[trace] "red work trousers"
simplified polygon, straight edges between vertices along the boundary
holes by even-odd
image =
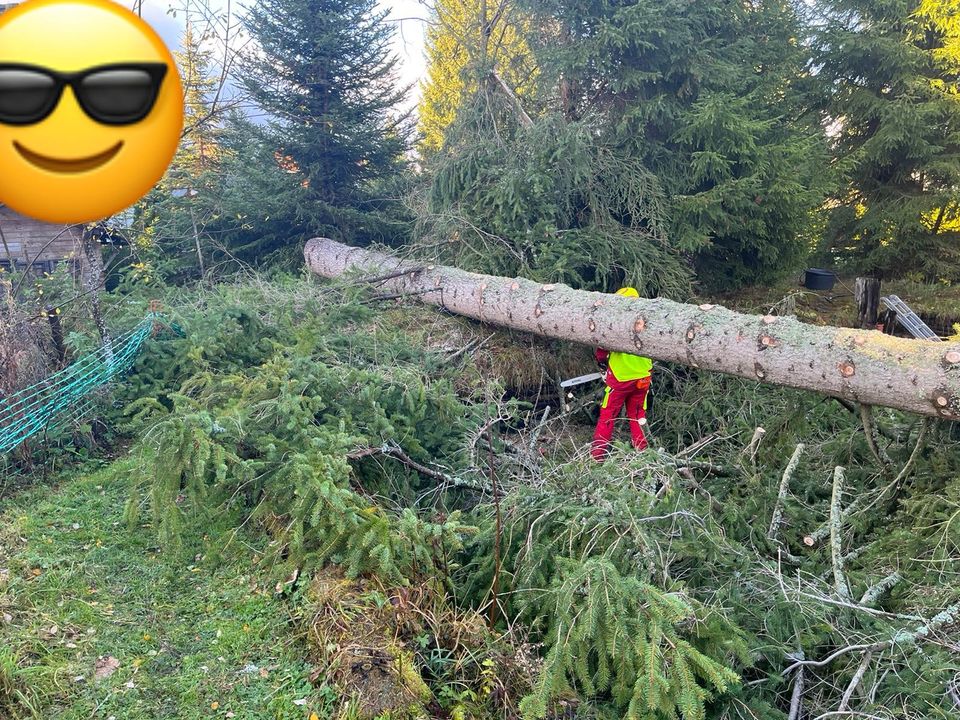
[[[645,403],[650,384],[650,377],[638,380],[620,381],[615,378],[612,372],[608,370],[606,377],[607,386],[592,444],[591,453],[595,460],[601,461],[606,457],[608,446],[612,438],[615,422],[624,406],[631,431],[634,448],[644,451],[647,447],[647,441],[641,421],[645,419]]]

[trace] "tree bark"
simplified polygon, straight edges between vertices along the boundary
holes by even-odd
[[[879,279],[874,278],[860,277],[855,280],[855,298],[858,308],[857,326],[866,329],[875,329],[878,322],[881,284]]]
[[[662,298],[638,299],[572,289],[565,285],[541,284],[525,279],[483,275],[439,265],[406,262],[388,254],[347,246],[328,239],[316,238],[307,242],[304,252],[307,265],[317,275],[330,278],[346,275],[394,274],[381,287],[396,293],[413,293],[424,302],[488,323],[549,337],[636,354],[776,385],[808,390],[861,403],[892,408],[927,416],[960,420],[960,344],[939,343],[891,337],[876,331],[807,325],[788,317],[744,315],[719,306],[682,304]]]

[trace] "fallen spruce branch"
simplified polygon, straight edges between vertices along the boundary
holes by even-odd
[[[838,597],[848,601],[852,595],[844,571],[842,544],[842,538],[843,518],[841,504],[845,481],[845,468],[837,466],[834,472],[833,486],[831,504],[830,534],[831,556],[834,578],[834,587]]]
[[[876,544],[875,542],[871,542],[847,552],[843,557],[843,564],[845,568],[852,562],[862,556],[865,552]],[[833,573],[832,566],[822,572],[819,577],[822,581],[828,581]]]
[[[899,630],[889,639],[869,644],[861,644],[848,646],[837,650],[822,660],[798,660],[786,668],[782,674],[786,675],[800,667],[824,667],[841,657],[850,653],[860,651],[877,653],[894,648],[898,648],[906,650],[915,648],[918,644],[934,633],[943,629],[960,623],[960,602],[945,609],[922,625],[912,630]]]
[[[947,689],[947,694],[956,709],[960,712],[960,671],[948,684]]]
[[[925,446],[928,433],[934,422],[931,418],[925,418],[912,452],[903,468],[894,480],[879,492],[875,498],[868,503],[864,494],[859,495],[854,501],[843,510],[842,520],[845,524],[853,514],[866,511],[877,505],[892,490],[899,490],[913,468],[922,450]],[[805,545],[812,547],[820,543],[830,535],[831,524],[829,520],[804,538]]]
[[[742,455],[750,457],[751,462],[755,461],[756,455],[759,449],[761,443],[766,434],[766,430],[762,427],[757,427],[755,430],[750,442],[742,451]]]
[[[794,473],[805,450],[805,445],[801,442],[797,446],[783,474],[770,525],[766,536],[775,543],[778,539],[783,518],[784,505],[786,498],[789,493],[790,483]]]
[[[804,543],[809,547],[813,547],[829,537],[831,533],[831,520],[829,520],[804,538]],[[843,510],[841,516],[841,521],[845,524],[849,519],[853,515],[861,510],[864,500],[865,495],[860,495]]]
[[[879,600],[884,595],[904,580],[899,572],[894,572],[869,588],[863,595],[859,604],[870,607],[874,606]]]
[[[370,305],[380,302],[384,302],[412,297],[417,297],[427,292],[431,292],[428,290],[400,293],[395,293],[383,295],[375,295],[360,302],[361,305]]]
[[[788,720],[799,720],[803,709],[803,696],[805,685],[805,668],[801,666],[796,673],[788,718]]]
[[[889,440],[896,442],[900,439],[897,433],[893,430],[880,423],[875,423],[875,427],[881,435]],[[855,416],[859,416],[860,411],[858,405],[845,399],[837,397],[831,398]]]
[[[448,365],[460,357],[478,351],[492,339],[495,337],[495,332],[484,339],[480,338],[475,338],[459,349],[454,352],[443,360],[443,364]]]
[[[860,404],[860,416],[868,446],[872,454],[876,459],[882,468],[886,470],[894,463],[886,451],[881,445],[877,429],[873,417],[873,409],[871,405]]]
[[[913,450],[903,468],[894,480],[880,492],[878,497],[867,509],[880,502],[884,499],[888,492],[893,491],[895,496],[900,490],[904,482],[912,470],[916,461],[926,442],[926,438],[933,421],[929,418],[925,418]]]
[[[852,601],[847,601],[824,595],[800,590],[795,590],[796,595],[825,604],[852,610],[876,617],[917,622],[923,622],[925,618],[915,615],[889,612],[880,610],[859,604]],[[828,573],[832,573],[832,569]]]
[[[347,459],[356,460],[377,455],[387,456],[397,460],[407,467],[425,476],[455,487],[462,487],[490,493],[490,487],[475,480],[470,480],[452,475],[429,467],[412,459],[399,446],[388,444],[382,446],[358,449],[347,454]]]
[[[662,448],[657,451],[657,457],[667,466],[677,468],[686,468],[706,471],[715,475],[728,477],[738,474],[738,470],[730,467],[724,466],[709,462],[683,458],[672,455]]]

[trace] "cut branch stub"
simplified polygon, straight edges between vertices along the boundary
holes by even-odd
[[[758,349],[763,350],[770,348],[774,348],[778,347],[779,343],[775,338],[769,335],[765,334],[761,334],[759,340]]]
[[[948,388],[941,387],[935,392],[933,400],[938,416],[946,418],[954,418],[960,415],[960,396],[951,393]]]

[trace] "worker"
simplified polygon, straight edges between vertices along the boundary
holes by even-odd
[[[634,447],[642,451],[648,447],[645,433],[647,397],[650,387],[653,363],[651,359],[622,352],[611,352],[599,347],[595,353],[596,360],[604,370],[606,387],[590,453],[596,461],[604,461],[613,434],[614,424],[624,406],[630,427]],[[634,287],[624,287],[617,291],[617,295],[630,298],[639,298],[639,293]]]

